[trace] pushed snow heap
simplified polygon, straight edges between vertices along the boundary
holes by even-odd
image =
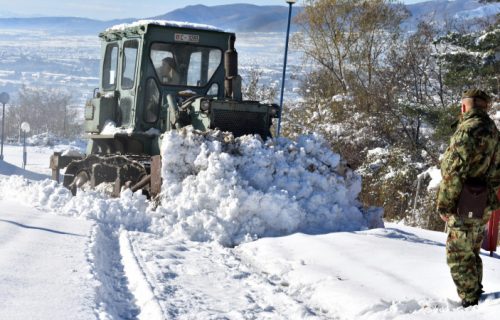
[[[203,241],[215,240],[228,247],[263,236],[278,236],[298,232],[315,233],[337,231],[352,231],[383,226],[381,209],[362,211],[357,197],[361,189],[361,178],[346,166],[338,154],[333,153],[323,139],[317,135],[300,136],[296,142],[283,138],[263,141],[257,136],[245,136],[234,139],[231,134],[218,131],[199,133],[189,127],[179,131],[171,131],[164,135],[162,145],[162,176],[163,180],[161,200],[152,228],[169,236],[187,236],[190,240]]]
[[[232,246],[264,236],[284,236],[295,232],[320,233],[339,231],[352,231],[383,226],[382,209],[376,208],[363,211],[357,198],[361,188],[361,178],[355,173],[334,153],[319,135],[300,136],[296,142],[283,138],[263,141],[257,136],[245,136],[234,139],[232,135],[218,131],[196,132],[190,126],[179,131],[168,132],[163,135],[162,150],[162,174],[163,182],[160,205],[154,210],[140,190],[134,194],[129,190],[122,191],[120,198],[110,198],[99,190],[80,190],[75,197],[63,186],[53,181],[31,181],[18,176],[0,179],[0,198],[11,199],[20,199],[29,204],[65,215],[84,217],[112,227],[153,232],[159,236],[200,241],[216,241],[225,246]]]

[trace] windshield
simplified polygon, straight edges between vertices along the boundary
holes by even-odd
[[[175,85],[197,87],[203,87],[207,85],[220,65],[222,60],[222,51],[217,48],[204,47],[182,44],[155,43],[151,46],[150,57],[160,82],[165,85]]]

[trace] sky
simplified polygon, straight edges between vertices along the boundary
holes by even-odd
[[[285,0],[208,0],[184,0],[180,1],[166,0],[143,0],[139,1],[133,0],[69,0],[65,1],[55,0],[24,0],[20,1],[4,0],[0,0],[0,17],[8,17],[52,16],[64,16],[83,17],[102,20],[108,20],[120,18],[143,18],[155,16],[170,12],[170,11],[190,5],[203,4],[209,6],[236,3],[249,3],[257,5],[287,5]],[[407,3],[421,2],[425,0],[402,0]],[[302,0],[297,0],[298,4],[302,3]]]

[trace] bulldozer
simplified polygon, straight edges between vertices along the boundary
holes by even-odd
[[[75,195],[78,189],[85,185],[95,187],[103,183],[110,185],[114,196],[118,196],[124,187],[136,191],[140,190],[149,197],[155,197],[161,192],[161,160],[160,149],[163,133],[189,126],[202,132],[212,129],[231,132],[236,137],[248,134],[258,134],[264,139],[271,136],[270,129],[273,119],[279,117],[279,105],[242,100],[241,77],[238,73],[238,54],[234,47],[236,35],[211,26],[165,21],[139,21],[134,23],[114,26],[99,34],[101,42],[100,84],[85,107],[84,115],[86,136],[88,140],[85,156],[67,155],[55,152],[50,158],[53,179],[59,181],[62,175],[63,184]],[[65,168],[64,175],[59,171]]]

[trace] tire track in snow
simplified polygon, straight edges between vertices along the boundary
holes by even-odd
[[[130,290],[135,297],[140,310],[138,315],[138,319],[157,320],[162,320],[164,312],[162,310],[154,294],[153,289],[149,281],[145,271],[138,260],[129,239],[127,231],[121,231],[119,238],[120,254],[121,254],[124,267],[124,272],[127,277],[129,282],[128,286]]]
[[[92,230],[90,247],[88,253],[88,259],[92,269],[92,274],[99,283],[96,289],[96,310],[97,318],[102,320],[127,319],[136,319],[140,309],[135,305],[133,294],[128,290],[127,281],[121,259],[118,237],[116,231],[109,227],[104,226],[100,224],[96,224]]]
[[[327,311],[307,303],[304,298],[304,293],[307,292],[307,287],[291,289],[289,281],[279,275],[272,273],[268,273],[262,270],[258,267],[252,264],[251,260],[245,259],[238,250],[233,250],[232,252],[235,257],[239,261],[256,277],[260,278],[263,282],[267,283],[274,288],[276,292],[286,296],[305,309],[310,316],[308,319],[318,319],[337,320],[343,318],[337,314],[327,314]]]

